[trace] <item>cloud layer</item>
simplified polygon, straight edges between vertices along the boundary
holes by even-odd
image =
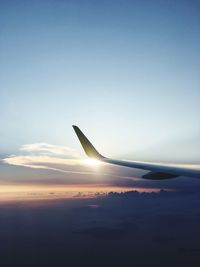
[[[3,159],[3,162],[12,165],[28,167],[33,168],[48,169],[66,172],[66,167],[72,166],[76,166],[81,164],[80,156],[75,150],[68,147],[62,146],[58,146],[46,143],[34,143],[32,144],[26,144],[20,148],[21,153],[18,155],[12,155],[8,157]]]
[[[175,189],[195,191],[199,190],[199,179],[183,178],[161,181],[152,181],[139,178],[146,172],[144,171],[123,167],[103,164],[98,166],[94,165],[88,165],[85,160],[81,159],[77,151],[68,147],[55,145],[44,143],[35,143],[33,144],[28,144],[21,147],[18,154],[9,156],[3,159],[0,163],[1,172],[0,173],[0,184],[46,184],[44,185],[53,184],[74,184],[72,185],[81,184],[101,184],[124,187],[161,188]]]
[[[114,170],[118,170],[118,167],[106,166],[102,163],[97,164],[92,164],[86,159],[82,159],[78,152],[71,148],[63,146],[58,146],[46,143],[35,143],[23,145],[19,150],[19,155],[11,155],[1,161],[5,163],[10,165],[17,166],[26,167],[34,169],[44,169],[64,173],[79,174],[88,176],[89,175],[105,177],[120,177],[129,178],[133,176],[125,171],[119,172]]]

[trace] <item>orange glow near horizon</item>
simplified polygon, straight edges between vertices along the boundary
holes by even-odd
[[[79,185],[0,185],[0,202],[12,201],[16,201],[20,200],[22,201],[31,200],[60,199],[65,198],[63,199],[72,198],[93,198],[99,196],[103,196],[110,192],[119,192],[117,193],[135,190],[139,192],[157,192],[160,190],[156,188],[147,188],[127,187],[123,187],[111,186],[102,184],[90,185],[92,184],[81,185],[83,184]]]

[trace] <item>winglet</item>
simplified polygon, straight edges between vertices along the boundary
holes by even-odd
[[[85,152],[88,157],[95,158],[100,160],[104,158],[95,148],[87,138],[77,126],[74,125],[72,126],[82,146]]]

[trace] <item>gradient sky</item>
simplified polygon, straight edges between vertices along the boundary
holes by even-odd
[[[0,150],[1,158],[13,154],[18,154],[23,145],[43,143],[64,146],[73,149],[83,157],[83,152],[70,125],[75,124],[80,127],[103,154],[120,158],[188,163],[199,163],[200,153],[200,108],[199,104],[200,94],[200,18],[199,14],[200,6],[198,1],[185,0],[169,1],[164,0],[140,1],[81,1],[42,0],[38,1],[22,0],[0,0],[0,7],[0,139]]]

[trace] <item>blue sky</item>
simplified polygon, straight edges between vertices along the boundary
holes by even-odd
[[[1,1],[0,16],[1,33],[0,38],[0,125],[0,149],[2,156],[17,153],[22,146],[39,142],[70,147],[83,154],[70,125],[77,124],[88,135],[101,152],[115,157],[132,159],[199,163],[200,140],[199,142],[200,124],[199,116],[200,82],[200,20],[199,13],[200,7],[198,1],[75,1],[55,1],[51,0],[33,1],[17,1]]]

